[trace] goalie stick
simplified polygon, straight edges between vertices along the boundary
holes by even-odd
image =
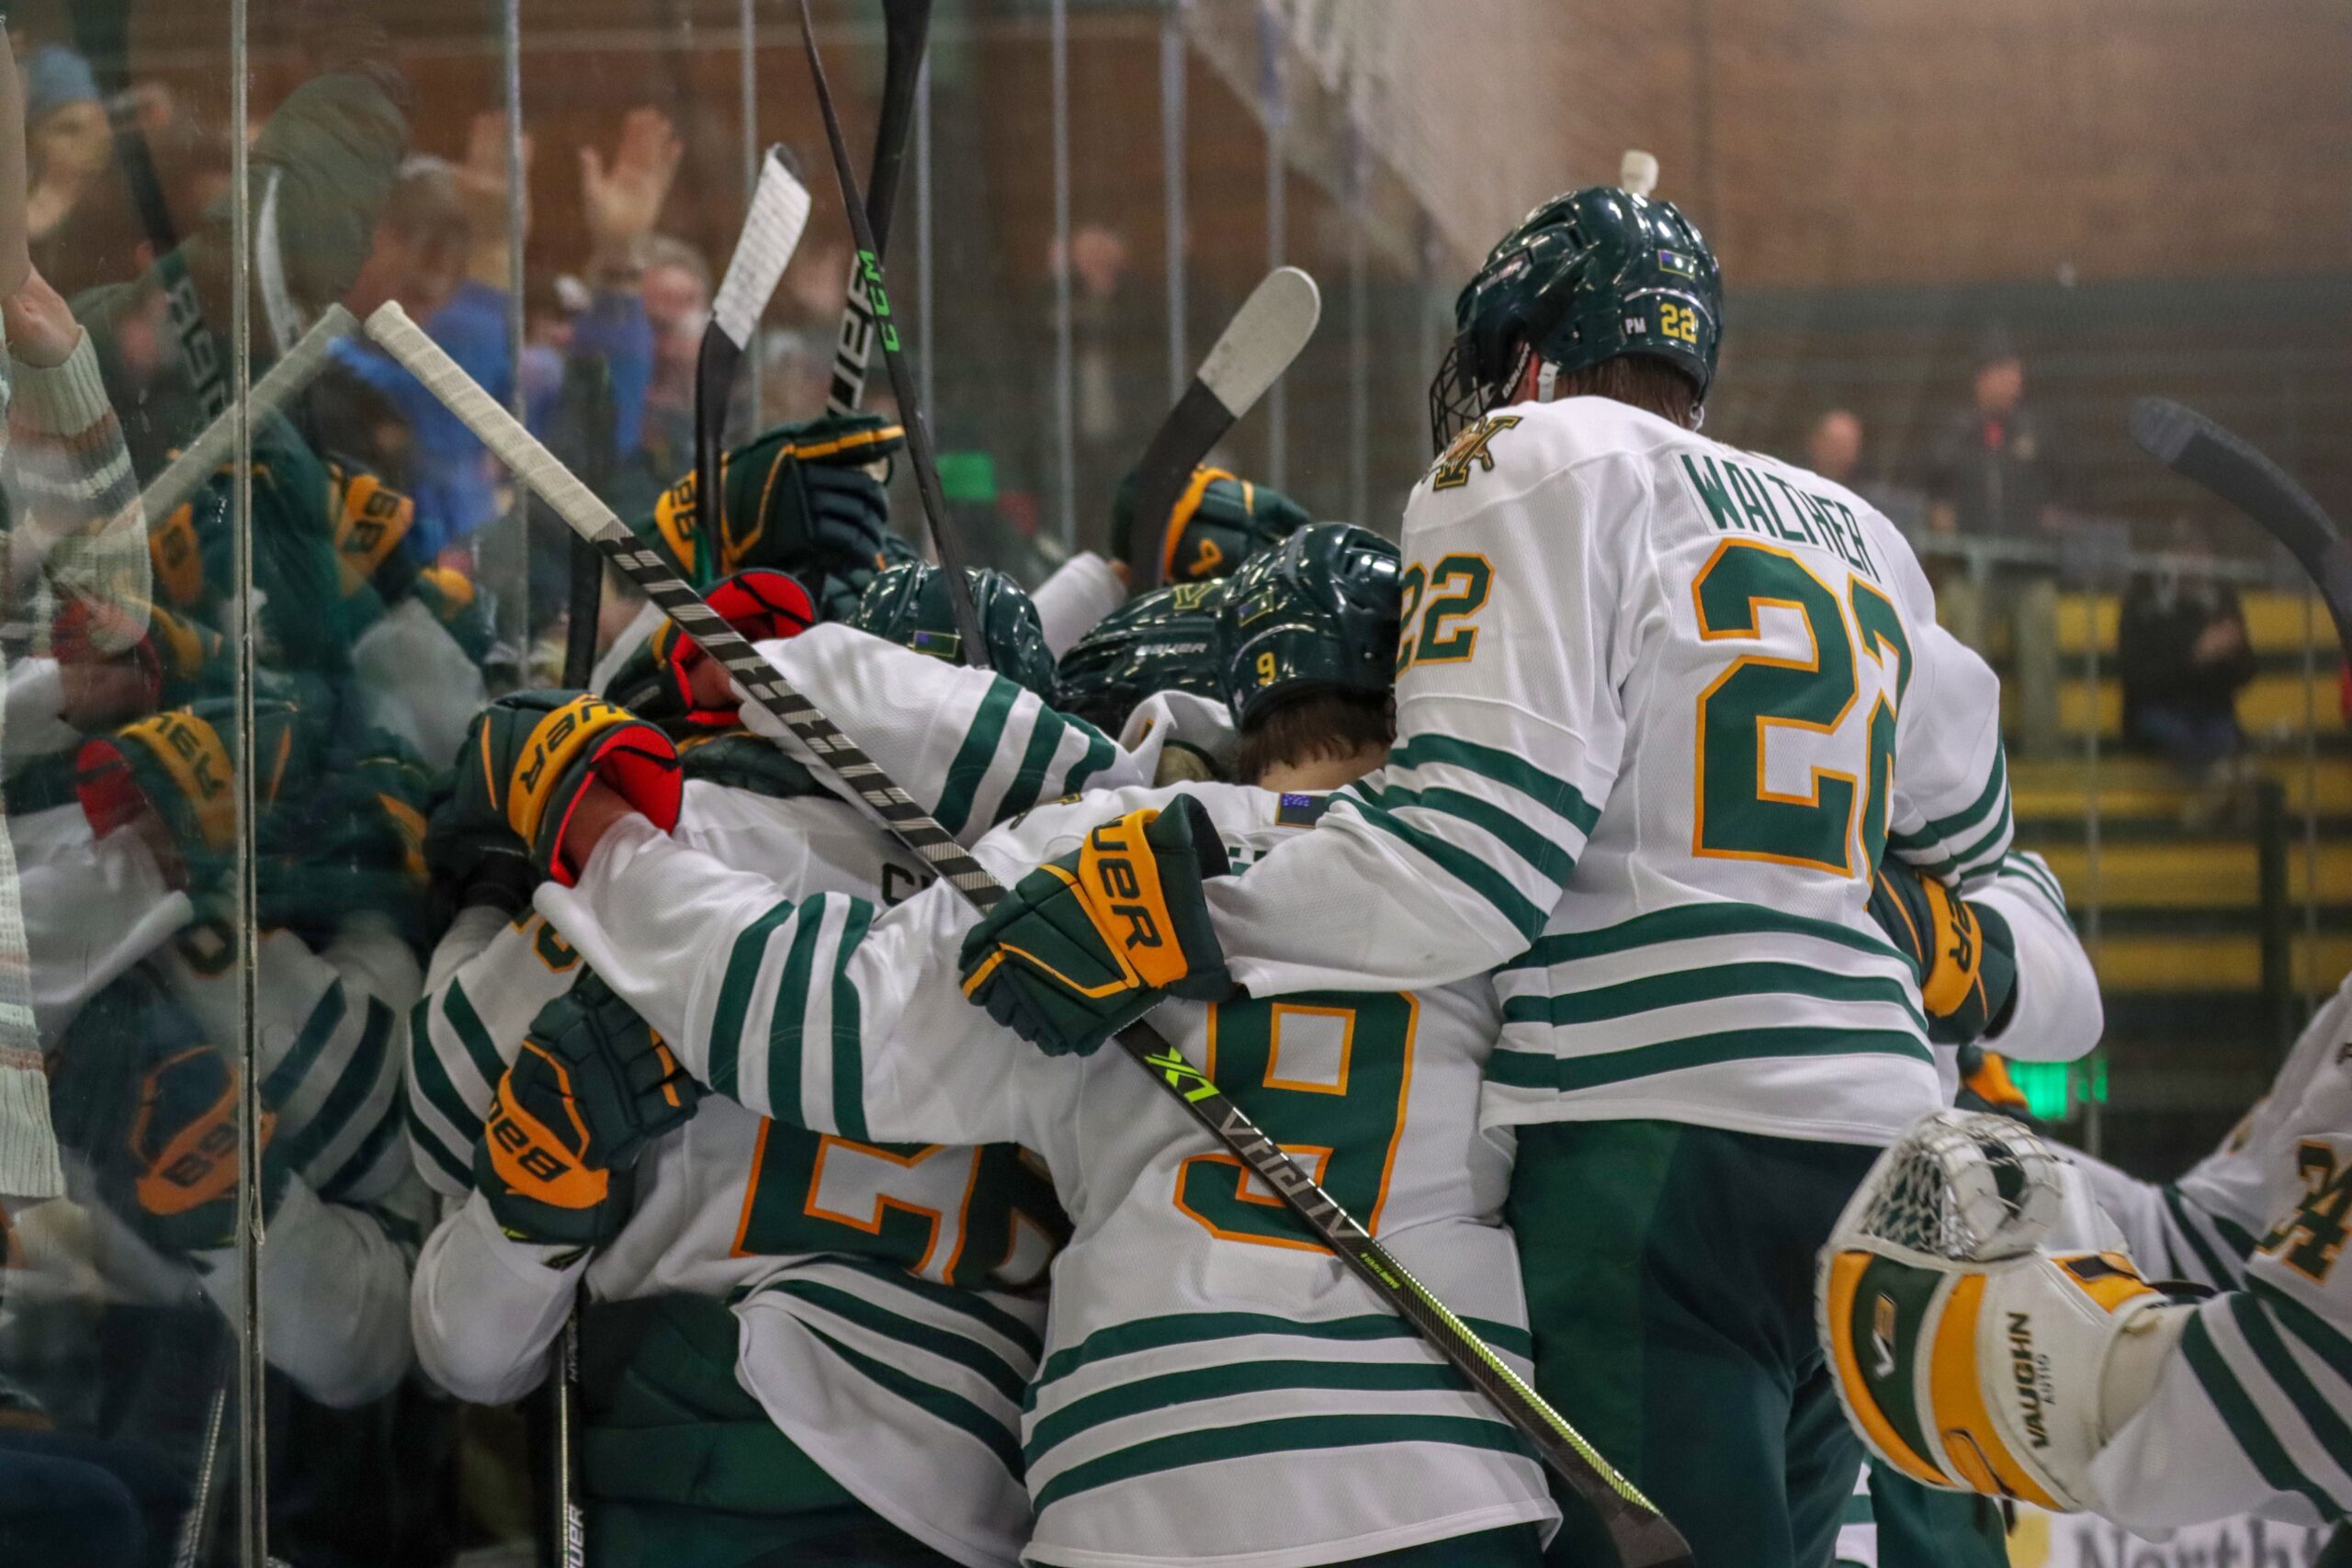
[[[872,254],[877,264],[887,253],[899,185],[913,121],[927,39],[932,0],[883,0],[885,36],[884,85],[865,205]],[[827,412],[838,416],[855,414],[862,402],[878,319],[868,292],[866,270],[862,257],[854,262],[827,398]]]
[[[988,668],[988,652],[967,571],[968,562],[960,541],[950,524],[923,414],[902,354],[886,288],[876,235],[867,217],[817,45],[808,0],[799,0],[804,47],[869,303],[874,312],[876,344],[880,347],[899,411],[910,460],[933,547],[945,577],[964,662],[977,668]]]
[[[2248,515],[2287,548],[2312,579],[2335,624],[2348,658],[2352,656],[2352,554],[2328,513],[2289,473],[2253,446],[2209,418],[2170,400],[2146,396],[2134,402],[2129,427],[2135,443],[2172,470],[2205,487]]]
[[[251,421],[256,424],[284,408],[324,369],[334,343],[359,332],[359,322],[344,306],[330,305],[320,318],[250,389],[249,403]],[[232,458],[237,435],[232,410],[215,417],[141,493],[141,509],[151,526],[164,520]]]
[[[1146,449],[1137,469],[1130,536],[1125,546],[1137,592],[1161,584],[1174,547],[1169,524],[1199,464],[1298,355],[1320,321],[1320,291],[1308,273],[1285,265],[1270,272],[1234,315]]]
[[[978,909],[986,911],[1006,896],[1006,889],[827,717],[781,679],[779,672],[669,570],[656,551],[642,547],[620,520],[391,303],[370,316],[367,331],[574,529],[588,538],[687,636],[733,674],[752,703],[784,726],[829,768],[843,790]],[[1676,1529],[1451,1310],[1427,1290],[1180,1051],[1143,1021],[1120,1031],[1119,1043],[1198,1123],[1279,1195],[1374,1293],[1391,1305],[1530,1439],[1543,1461],[1591,1506],[1607,1528],[1624,1568],[1673,1568],[1691,1562],[1688,1547]]]

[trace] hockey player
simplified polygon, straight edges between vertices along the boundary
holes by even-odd
[[[2010,831],[1993,673],[1936,625],[1928,583],[1894,527],[1842,486],[1696,434],[1720,332],[1719,270],[1702,242],[1669,204],[1596,187],[1542,205],[1498,245],[1457,304],[1458,341],[1431,396],[1442,454],[1407,506],[1397,741],[1381,777],[1237,878],[1204,879],[1180,813],[1131,822],[1159,859],[1155,988],[1123,956],[1134,927],[1057,866],[1032,874],[974,934],[963,964],[977,1001],[1049,1051],[1088,1050],[1166,994],[1440,985],[1496,969],[1506,1030],[1488,1068],[1487,1122],[1519,1136],[1510,1216],[1521,1234],[1540,1390],[1682,1528],[1703,1568],[1764,1568],[1826,1559],[1860,1453],[1820,1412],[1833,1393],[1810,1323],[1809,1261],[1876,1150],[1939,1100],[1928,1018],[1971,1006],[2001,1011],[1999,932],[1954,904],[1925,983],[1865,911],[1883,850],[1963,886],[1997,865]],[[1572,1501],[1553,1560],[1594,1561],[1606,1550]],[[1054,973],[1023,954],[1062,953]]]
[[[1130,754],[1156,739],[1159,749],[1151,781],[1158,784],[1221,777],[1234,739],[1215,653],[1216,617],[1224,598],[1223,580],[1173,585],[1139,596],[1110,614],[1062,657],[1057,668],[1053,700],[1057,709],[1117,738]]]
[[[681,1553],[866,1563],[1012,1564],[1029,1529],[1016,1436],[1020,1393],[1035,1369],[1042,1305],[1025,1288],[1041,1276],[1059,1223],[1048,1191],[1011,1148],[869,1143],[860,1133],[825,1138],[756,1115],[729,1100],[660,1093],[658,1063],[632,1087],[660,1112],[639,1154],[607,1143],[557,1143],[565,1096],[590,1092],[586,1066],[559,1059],[560,1020],[610,1034],[629,1021],[554,930],[513,897],[529,887],[474,854],[476,908],[458,917],[415,1030],[416,1124],[441,1190],[458,1205],[428,1243],[413,1297],[420,1359],[436,1381],[468,1400],[511,1401],[541,1381],[552,1339],[582,1286],[591,1561],[601,1565],[678,1561]],[[920,887],[927,874],[764,740],[718,728],[733,713],[709,699],[708,667],[689,645],[662,637],[658,668],[633,676],[684,736],[679,837],[729,864],[761,863],[797,898],[830,892],[892,902]],[[715,587],[709,599],[745,635],[765,638],[806,626],[807,595],[788,576],[754,570]],[[509,817],[457,804],[436,825],[441,843],[519,857]],[[992,647],[1035,635],[1024,596],[1013,589],[989,600]],[[475,744],[498,753],[537,704],[511,699],[481,720]],[[612,709],[583,702],[559,708],[533,728],[553,734],[568,712],[616,736],[628,727]],[[869,656],[890,650],[860,634]]]
[[[876,1136],[1013,1138],[1043,1156],[1077,1231],[1055,1267],[1050,1334],[1023,1433],[1037,1522],[1028,1561],[1097,1565],[1381,1563],[1384,1568],[1532,1564],[1555,1513],[1530,1450],[1404,1323],[1375,1304],[1323,1247],[1128,1063],[1046,1061],[962,1004],[953,954],[973,915],[951,888],[936,886],[893,911],[835,897],[785,908],[771,879],[699,855],[602,794],[574,814],[580,844],[602,833],[574,888],[542,890],[540,908],[643,1013],[693,1076],[764,1112],[828,1130],[859,1124]],[[1421,992],[1328,993],[1169,1010],[1161,1021],[1248,1111],[1283,1134],[1409,1267],[1516,1360],[1526,1348],[1510,1235],[1498,1222],[1507,1161],[1476,1129],[1480,1069],[1499,1021],[1484,980]],[[1339,787],[1384,754],[1397,604],[1395,547],[1359,529],[1329,525],[1301,533],[1234,580],[1220,639],[1249,784],[1199,784],[1191,802],[1204,854],[1247,863],[1304,831]],[[1061,851],[1141,806],[1179,801],[1174,792],[1132,788],[1035,807],[979,841],[980,859],[1001,868]],[[727,1004],[729,974],[757,999],[748,1012]]]

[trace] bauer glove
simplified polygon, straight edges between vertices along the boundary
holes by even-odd
[[[1235,991],[1202,894],[1205,879],[1228,874],[1226,853],[1206,809],[1195,798],[1178,795],[1163,808],[1139,809],[1091,829],[1080,848],[1029,873],[965,939],[960,963],[966,994],[999,1022],[1050,1055],[1087,1055],[1167,995],[1215,1002]]]
[[[814,585],[828,574],[876,570],[888,529],[888,502],[883,482],[870,468],[886,461],[904,444],[903,428],[876,415],[850,415],[779,426],[726,455],[721,474],[720,550],[717,561],[705,560],[695,526],[695,480],[690,474],[662,496],[651,527],[689,581],[707,582],[752,568],[778,569]]]
[[[162,1250],[184,1254],[234,1245],[239,1167],[238,1133],[242,1110],[242,1079],[235,1061],[209,1043],[191,1043],[170,1049],[143,1073],[126,1145],[132,1165],[135,1202],[127,1215],[142,1236]],[[284,1193],[285,1159],[272,1149],[277,1112],[265,1106],[259,1115],[255,1139],[263,1152],[261,1197],[266,1216]]]
[[[139,821],[151,811],[163,826],[168,845],[164,871],[175,884],[203,894],[217,886],[233,865],[237,840],[237,790],[233,769],[236,705],[221,697],[154,715],[84,743],[76,758],[76,793],[94,836],[101,837]],[[302,799],[308,793],[319,761],[311,737],[294,704],[259,699],[254,703],[256,799],[264,822],[279,799]]]
[[[2005,919],[1992,908],[1962,899],[1953,889],[1901,862],[1883,862],[1874,877],[1868,910],[1899,952],[1909,961],[1917,979],[1930,1042],[1949,1045],[1970,1044],[2006,1023],[2016,984],[2015,940]]]
[[[446,836],[487,841],[503,829],[527,851],[533,866],[568,886],[576,869],[566,859],[563,837],[576,805],[593,782],[605,782],[666,833],[675,825],[680,808],[682,783],[675,746],[661,729],[600,697],[582,693],[545,689],[517,693],[492,703],[470,726],[456,761],[456,786],[446,821],[435,825]]]
[[[501,1078],[475,1156],[475,1178],[503,1231],[512,1239],[541,1245],[589,1247],[608,1243],[626,1222],[630,1209],[633,1167],[648,1145],[692,1118],[703,1091],[682,1071],[673,1055],[632,1008],[591,972],[537,1013],[514,1061]]]

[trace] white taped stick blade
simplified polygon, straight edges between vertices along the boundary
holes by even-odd
[[[714,321],[739,348],[747,346],[799,242],[810,211],[811,198],[806,187],[786,167],[777,149],[768,150],[745,224],[714,305]]]
[[[1296,357],[1317,327],[1321,306],[1319,289],[1310,276],[1297,267],[1284,266],[1272,271],[1239,309],[1203,363],[1197,378],[1237,419],[1245,413]]]
[[[319,319],[254,386],[249,399],[250,417],[256,423],[281,410],[324,369],[335,343],[360,331],[360,323],[343,304],[330,304]],[[234,410],[221,413],[142,491],[141,507],[151,523],[161,521],[182,503],[230,460],[235,439]]]

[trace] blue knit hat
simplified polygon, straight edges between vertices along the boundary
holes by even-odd
[[[52,113],[77,103],[102,101],[95,76],[87,62],[69,49],[52,44],[35,51],[23,64],[28,125],[36,125]]]

